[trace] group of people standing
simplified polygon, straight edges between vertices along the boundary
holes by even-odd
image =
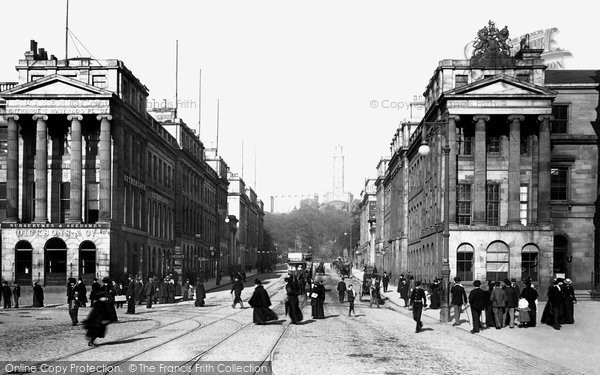
[[[455,325],[460,324],[460,307],[468,302],[471,310],[473,328],[470,333],[478,333],[482,328],[481,317],[485,315],[485,326],[501,329],[507,326],[514,329],[518,312],[518,328],[536,327],[537,317],[537,301],[540,296],[530,280],[524,280],[525,287],[521,290],[517,283],[515,278],[503,280],[503,285],[498,281],[489,281],[487,290],[483,290],[481,281],[477,280],[473,283],[474,288],[469,294],[468,301],[459,280],[451,291],[452,297],[451,302],[455,309]],[[574,324],[573,311],[573,304],[576,300],[571,280],[567,279],[563,284],[563,279],[556,279],[547,292],[548,301],[542,315],[541,322],[551,325],[556,329],[560,329],[561,324]]]
[[[1,289],[0,297],[4,302],[3,309],[12,308],[12,301],[14,298],[14,307],[17,308],[19,307],[19,300],[21,293],[21,288],[19,284],[15,281],[12,290],[7,281],[3,281]]]
[[[15,281],[11,289],[7,281],[3,281],[0,292],[0,300],[3,300],[3,309],[14,308],[19,308],[19,303],[21,295],[21,287],[19,283]],[[44,293],[42,288],[37,281],[33,283],[33,307],[44,307]],[[13,304],[13,300],[14,302],[14,307]]]

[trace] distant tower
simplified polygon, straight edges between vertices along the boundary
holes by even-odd
[[[344,193],[344,161],[343,148],[341,145],[337,145],[334,152],[333,159],[333,192],[336,196],[341,193]]]
[[[352,194],[344,191],[344,181],[345,177],[344,172],[344,159],[343,148],[341,145],[337,145],[334,150],[333,161],[333,187],[332,191],[325,194],[324,203],[335,203],[338,208],[348,208],[350,203],[352,202]]]

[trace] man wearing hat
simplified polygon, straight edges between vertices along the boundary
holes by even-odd
[[[460,319],[461,309],[462,305],[467,303],[467,296],[464,288],[461,284],[461,280],[458,276],[454,278],[455,285],[452,287],[450,292],[451,296],[451,304],[454,310],[455,322],[453,325],[454,326],[460,325]]]
[[[552,324],[554,329],[560,330],[560,323],[563,318],[563,313],[564,297],[562,289],[563,282],[563,278],[559,278],[554,281],[554,285],[549,288],[547,294],[548,300],[552,313]]]
[[[476,280],[472,283],[475,288],[469,293],[468,299],[470,306],[472,314],[472,322],[473,328],[470,333],[476,333],[480,332],[481,328],[481,324],[480,319],[481,313],[487,304],[486,293],[480,288],[481,284],[481,280]]]
[[[421,318],[423,307],[426,307],[426,296],[424,291],[421,287],[421,282],[416,280],[415,286],[411,293],[410,300],[410,305],[412,306],[413,314],[413,318],[416,322],[416,333],[419,333],[421,330],[423,325],[421,321]]]
[[[503,288],[505,292],[507,298],[506,305],[504,310],[503,319],[503,326],[509,325],[510,329],[514,328],[515,312],[518,306],[519,294],[518,290],[513,286],[514,285],[507,277],[504,281],[505,286],[504,284]]]
[[[69,278],[67,286],[67,296],[68,310],[72,321],[72,325],[75,326],[78,324],[78,314],[79,304],[78,300],[79,300],[78,292],[76,286],[76,280],[73,278]]]

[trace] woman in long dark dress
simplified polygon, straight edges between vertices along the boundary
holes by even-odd
[[[252,296],[248,302],[253,309],[253,322],[260,325],[264,324],[268,321],[273,320],[277,320],[278,316],[269,307],[271,306],[271,302],[268,294],[262,285],[261,281],[259,279],[255,279],[256,286]]]
[[[298,283],[295,278],[291,278],[288,282],[286,286],[286,292],[288,300],[287,303],[287,311],[293,324],[297,324],[299,322],[303,320],[303,316],[299,306],[299,301],[298,296],[300,293],[300,287]]]
[[[564,320],[563,318],[565,324],[574,324],[574,308],[573,304],[577,302],[575,295],[574,288],[573,288],[571,279],[567,278],[563,287],[564,303]]]
[[[106,308],[110,315],[109,319],[111,323],[119,321],[118,319],[115,307],[115,302],[116,290],[112,284],[111,278],[105,277],[102,281],[102,285],[100,288],[97,296],[101,296],[106,298]]]
[[[322,280],[318,280],[311,292],[311,297],[312,315],[314,319],[325,319],[324,312],[324,306],[323,308],[325,297],[325,290]]]
[[[186,281],[184,285],[183,297],[183,301],[187,301],[189,300],[189,296],[190,284],[189,279],[186,279]]]
[[[205,305],[205,301],[206,295],[204,286],[202,281],[199,277],[198,280],[196,284],[196,296],[195,305],[196,307],[200,307]]]
[[[438,279],[436,278],[433,283],[433,284],[430,285],[431,293],[431,302],[429,308],[432,309],[439,309],[441,304],[441,285]]]
[[[97,294],[97,298],[87,319],[83,323],[84,327],[86,330],[86,335],[89,339],[88,346],[94,346],[96,338],[105,338],[106,330],[107,325],[111,323],[112,317],[111,307],[104,290],[101,289]]]
[[[44,307],[44,293],[42,288],[37,281],[35,281],[33,287],[33,307]]]

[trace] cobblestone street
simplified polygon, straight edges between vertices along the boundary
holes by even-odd
[[[280,319],[265,326],[252,324],[252,310],[246,305],[246,309],[232,309],[228,284],[209,292],[206,307],[195,308],[192,301],[156,306],[151,310],[138,306],[136,315],[127,315],[120,309],[119,322],[109,326],[107,337],[98,341],[99,347],[88,348],[81,326],[71,327],[65,305],[41,309],[26,308],[2,311],[0,329],[1,357],[14,361],[32,360],[38,362],[56,363],[60,361],[106,361],[114,365],[129,361],[174,361],[183,366],[207,361],[271,361],[275,374],[310,374],[314,373],[349,374],[385,374],[426,373],[435,374],[498,373],[567,374],[576,372],[552,361],[531,355],[512,344],[526,333],[521,330],[512,330],[499,337],[509,345],[496,342],[491,335],[472,335],[466,330],[439,323],[429,314],[424,315],[424,332],[414,333],[415,325],[409,311],[390,301],[378,308],[374,305],[370,309],[368,301],[356,302],[356,316],[348,317],[347,302],[340,306],[335,288],[339,279],[328,269],[328,274],[322,277],[328,290],[325,306],[325,320],[311,320],[310,301],[300,298],[304,316],[303,324],[291,325],[284,315],[283,272],[261,276]],[[246,302],[251,295],[253,278],[249,278],[242,296]],[[80,321],[88,314],[89,308],[80,309]]]

